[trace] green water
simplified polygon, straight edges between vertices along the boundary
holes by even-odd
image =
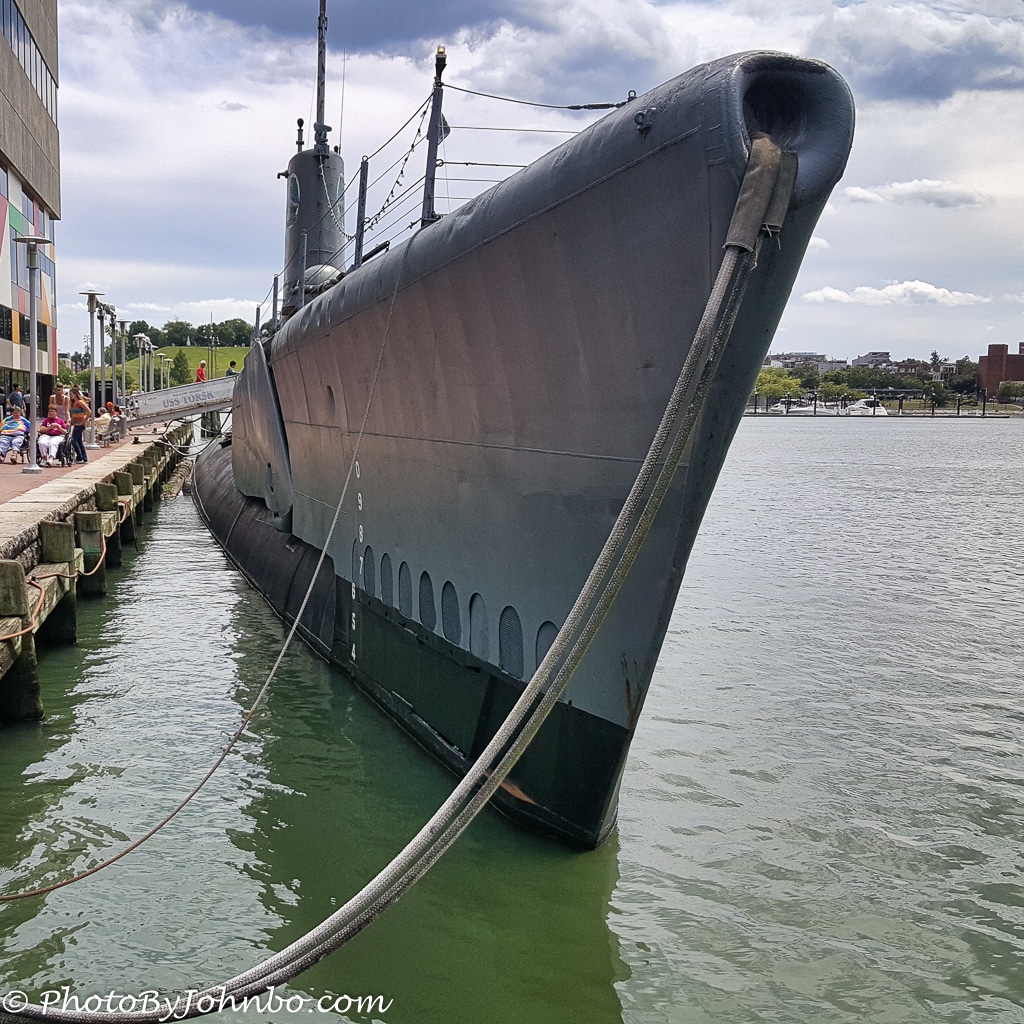
[[[763,418],[741,427],[694,553],[624,778],[618,830],[601,850],[580,855],[523,833],[488,811],[417,887],[350,944],[292,983],[287,992],[314,1000],[326,995],[384,996],[387,1010],[343,1019],[409,1022],[700,1024],[1024,1021],[1024,632],[1024,552],[1017,495],[1024,491],[1024,424],[1012,422],[820,422]],[[50,895],[0,907],[0,987],[38,994],[67,985],[77,995],[171,991],[213,983],[253,965],[329,915],[392,857],[447,796],[453,780],[334,672],[296,645],[244,741],[189,809],[149,844],[99,875]],[[47,716],[43,723],[0,730],[0,886],[8,891],[56,880],[117,849],[165,814],[206,770],[266,677],[284,636],[281,624],[225,563],[184,499],[168,503],[105,599],[82,603],[79,646],[46,652],[41,662]],[[283,1011],[222,1014],[218,1019],[295,1020]]]
[[[67,985],[80,994],[183,990],[227,978],[318,924],[386,864],[448,794],[452,779],[326,666],[296,643],[242,746],[179,819],[127,859],[65,890],[0,908],[1,987],[37,993]],[[80,604],[79,646],[47,651],[41,662],[47,717],[43,723],[0,732],[0,826],[4,842],[0,883],[7,889],[39,886],[84,868],[146,830],[198,781],[254,697],[277,655],[284,633],[278,620],[228,566],[197,523],[185,499],[165,507],[137,557],[120,572],[107,598]],[[518,1006],[533,1021],[619,1019],[614,982],[625,973],[604,920],[618,871],[614,844],[585,859],[515,829],[489,813],[419,886],[343,951],[310,971],[289,991],[385,996],[388,1021],[515,1019]]]

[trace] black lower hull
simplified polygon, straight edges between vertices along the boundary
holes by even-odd
[[[356,592],[359,649],[365,653],[355,665],[348,655],[352,644],[353,599],[351,583],[337,576],[330,557],[326,557],[298,626],[299,635],[327,660],[338,667],[406,731],[456,775],[464,775],[523,693],[524,682],[496,669],[361,590]],[[627,729],[561,701],[491,802],[515,822],[581,848],[592,848],[604,841],[614,824],[619,782],[632,734]],[[264,502],[240,495],[232,483],[230,447],[212,446],[204,455],[193,493],[200,515],[232,561],[286,622],[294,622],[315,572],[321,552],[297,538],[278,532]]]

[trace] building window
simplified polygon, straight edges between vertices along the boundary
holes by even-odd
[[[52,120],[56,123],[57,118],[56,105],[56,82],[25,22],[15,0],[3,0],[2,9],[2,23],[4,37],[10,45],[29,80]]]

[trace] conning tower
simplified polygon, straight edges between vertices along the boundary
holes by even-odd
[[[331,149],[326,140],[331,127],[324,123],[327,25],[326,0],[321,0],[318,27],[317,108],[312,149],[303,149],[303,119],[298,120],[297,152],[290,161],[286,173],[287,181],[286,229],[282,316],[285,320],[303,306],[308,297],[340,275],[345,238],[344,227],[344,167],[339,148]]]

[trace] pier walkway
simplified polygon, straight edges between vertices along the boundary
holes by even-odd
[[[36,668],[36,638],[55,643],[74,643],[77,638],[77,596],[106,593],[106,566],[121,564],[122,542],[135,540],[137,524],[159,501],[163,485],[182,458],[178,445],[188,445],[194,428],[190,422],[172,430],[166,440],[156,435],[139,434],[89,452],[89,463],[68,467],[45,467],[37,474],[23,473],[23,464],[0,464],[0,722],[39,718],[43,712]]]

